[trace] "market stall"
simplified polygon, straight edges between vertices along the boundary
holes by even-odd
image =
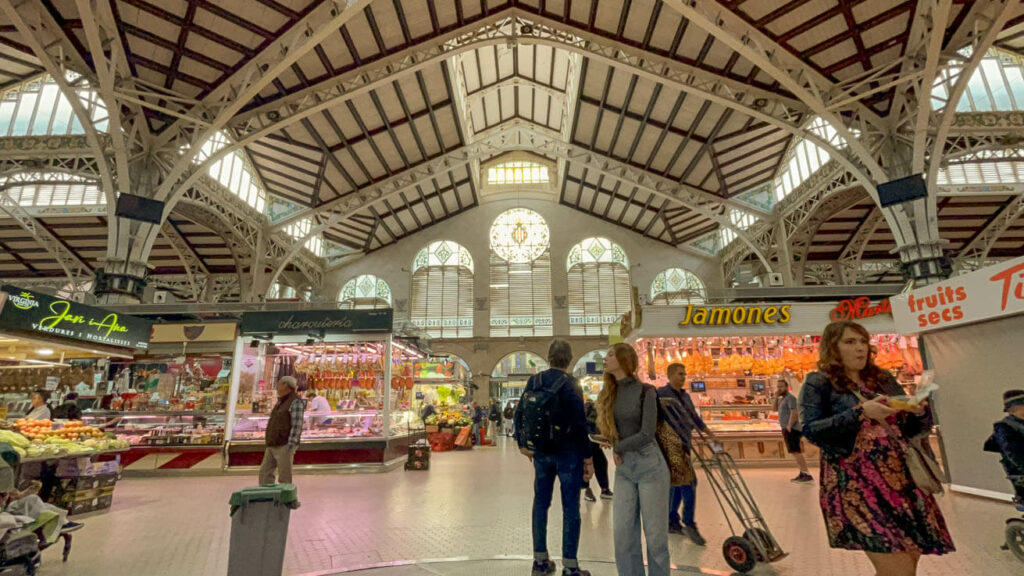
[[[423,356],[414,346],[392,339],[392,310],[331,310],[280,312],[255,312],[243,314],[235,350],[228,406],[225,466],[230,469],[258,467],[263,457],[265,429],[276,398],[275,384],[280,377],[290,375],[328,400],[330,410],[305,413],[302,441],[293,461],[298,468],[340,466],[376,469],[398,465],[407,454],[408,446],[424,435],[411,405],[413,379],[405,374],[413,361]]]
[[[132,447],[122,457],[125,474],[153,474],[221,471],[227,405],[234,348],[237,340],[237,322],[206,322],[202,323],[160,323],[154,325],[148,351],[129,360],[111,361],[111,370],[115,377],[125,381],[125,389],[117,400],[120,410],[89,410],[83,413],[83,421],[96,425],[106,424],[106,430],[129,442]]]
[[[727,451],[739,462],[767,465],[789,463],[772,400],[778,380],[785,373],[793,374],[796,384],[793,394],[797,394],[805,373],[816,369],[818,339],[826,324],[845,315],[853,316],[872,333],[872,344],[879,349],[877,363],[892,372],[907,386],[912,386],[922,369],[915,339],[898,335],[885,305],[866,306],[849,303],[800,303],[776,302],[752,305],[702,306],[650,306],[643,308],[639,326],[634,325],[624,338],[637,349],[640,363],[639,376],[657,386],[667,385],[667,366],[673,363],[682,363],[687,369],[689,392],[704,421],[723,442]],[[817,448],[808,443],[804,446],[809,459],[818,457]]]
[[[1006,417],[1001,400],[1004,390],[1024,388],[1020,375],[1021,342],[1024,338],[1024,258],[1018,258],[904,293],[892,299],[892,308],[897,328],[903,332],[921,334],[928,363],[940,388],[933,394],[931,403],[944,439],[944,458],[952,490],[987,497],[1010,500],[1012,490],[997,455],[981,450],[985,441],[993,432],[993,423]]]
[[[579,383],[584,394],[585,399],[596,400],[599,393],[603,385],[604,357],[606,349],[592,351],[586,354],[579,359],[573,369],[572,373]]]

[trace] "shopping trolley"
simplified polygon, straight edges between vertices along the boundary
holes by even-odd
[[[697,447],[690,452],[704,470],[732,534],[723,544],[723,554],[726,561],[736,572],[745,573],[750,572],[758,562],[775,562],[787,556],[771,533],[733,458],[717,443],[710,441],[710,437],[698,426],[680,426],[685,422],[694,420],[681,403],[673,399],[661,398],[662,415],[668,424],[678,431],[695,430],[698,441],[708,448],[708,455],[703,455]],[[738,535],[737,525],[744,531]]]

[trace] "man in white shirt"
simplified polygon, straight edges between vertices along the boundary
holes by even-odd
[[[328,413],[332,411],[329,403],[325,397],[318,395],[315,389],[310,388],[308,391],[306,396],[310,406],[310,411],[313,413]]]
[[[46,404],[49,394],[47,391],[40,389],[33,392],[31,398],[31,409],[25,417],[29,420],[49,420],[52,416],[49,408]]]

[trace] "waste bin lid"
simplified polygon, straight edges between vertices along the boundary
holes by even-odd
[[[297,503],[297,487],[293,484],[269,484],[267,485],[255,486],[247,487],[233,493],[230,499],[230,504],[233,509],[240,506],[244,506],[252,502],[260,502],[273,501],[281,504],[290,505]]]

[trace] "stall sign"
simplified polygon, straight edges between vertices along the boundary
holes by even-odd
[[[230,342],[235,340],[237,336],[237,322],[212,322],[210,323],[176,323],[154,324],[150,343],[216,342]]]
[[[892,314],[892,309],[889,299],[884,299],[877,304],[872,305],[870,298],[864,296],[854,299],[847,299],[840,302],[830,313],[830,317],[832,321],[836,321],[857,320],[885,314]]]
[[[153,323],[146,319],[113,312],[67,300],[18,288],[7,284],[1,288],[8,296],[7,301],[0,312],[0,328],[38,333],[116,347],[138,349],[147,349]]]
[[[295,334],[312,335],[321,331],[331,334],[384,334],[391,333],[393,328],[393,310],[388,308],[368,310],[311,310],[280,312],[251,312],[243,314],[240,329],[242,334]]]
[[[771,306],[746,306],[724,307],[710,307],[687,305],[684,319],[679,322],[679,326],[696,325],[715,325],[728,326],[732,325],[779,324],[788,324],[791,319],[791,305]]]
[[[1024,313],[1024,257],[1004,262],[899,295],[892,298],[892,308],[897,330],[902,333],[918,333],[1016,314]]]

